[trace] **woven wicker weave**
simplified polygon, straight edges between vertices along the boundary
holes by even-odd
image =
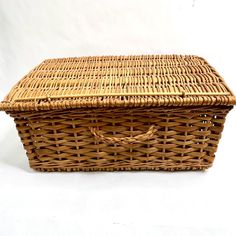
[[[46,60],[34,69],[15,85],[0,105],[0,110],[4,110],[14,117],[20,137],[26,150],[32,168],[43,171],[112,170],[178,170],[205,169],[212,165],[227,113],[236,103],[236,99],[219,74],[202,58],[195,56],[180,56],[176,55],[148,56],[110,56],[55,59]]]

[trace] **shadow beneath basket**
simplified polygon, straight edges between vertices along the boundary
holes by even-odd
[[[0,163],[4,164],[21,169],[22,169],[28,172],[32,172],[31,168],[29,167],[28,160],[27,156],[17,132],[16,128],[13,125],[8,131],[4,138],[0,143],[1,148],[0,155]]]

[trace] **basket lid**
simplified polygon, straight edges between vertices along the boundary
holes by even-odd
[[[44,61],[30,72],[14,86],[10,92],[0,104],[0,109],[7,111],[19,111],[61,109],[84,107],[149,106],[180,106],[203,105],[236,105],[236,99],[221,77],[212,66],[209,65],[203,58],[196,56],[172,55],[142,55],[138,56],[109,56],[49,59]]]

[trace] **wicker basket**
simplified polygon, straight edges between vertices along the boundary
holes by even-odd
[[[194,56],[164,55],[148,56],[109,56],[54,59],[46,60],[34,69],[15,85],[0,105],[0,109],[10,114],[14,119],[32,168],[43,171],[51,171],[146,170],[189,170],[206,169],[212,165],[227,113],[236,103],[236,98],[229,89],[218,73],[202,58]]]

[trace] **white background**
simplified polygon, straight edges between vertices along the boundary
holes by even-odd
[[[235,138],[236,128],[236,113],[233,109],[229,114],[213,167],[205,172],[134,172],[98,173],[41,173],[31,170],[16,131],[13,120],[4,113],[0,113],[0,235],[21,235],[25,236],[32,235],[163,235],[236,235],[235,223],[236,213],[236,170]],[[92,55],[147,54],[195,54],[205,57],[225,79],[232,90],[236,93],[235,70],[236,37],[235,30],[236,17],[234,1],[185,0],[181,1],[159,0],[118,0],[78,1],[66,0],[20,0],[0,0],[0,98],[2,99],[14,84],[33,67],[46,58]]]

